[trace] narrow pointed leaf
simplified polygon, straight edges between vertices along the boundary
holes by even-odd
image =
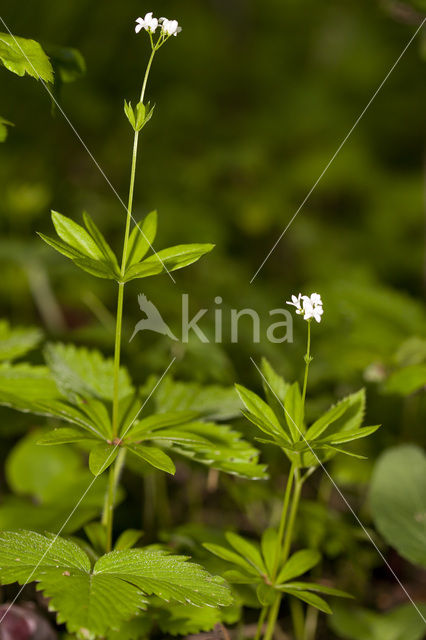
[[[220,545],[215,544],[211,543],[204,543],[203,546],[209,551],[223,560],[230,563],[238,566],[249,574],[258,577],[258,571],[243,557],[238,553]]]
[[[303,408],[301,394],[299,384],[296,382],[290,386],[286,394],[284,402],[284,409],[285,417],[293,442],[299,441],[304,430],[303,423]]]
[[[63,427],[65,428],[58,428],[51,431],[42,436],[38,442],[41,445],[55,445],[79,442],[90,439],[96,439],[96,437],[84,431],[78,429]]]
[[[143,222],[135,225],[129,237],[126,266],[128,268],[135,264],[139,263],[144,257],[153,244],[156,236],[157,228],[157,212],[152,210],[146,217]]]
[[[279,573],[276,581],[278,584],[285,583],[294,578],[305,573],[317,565],[321,558],[320,554],[317,550],[304,550],[298,551],[291,556]]]
[[[266,568],[259,550],[256,545],[239,535],[232,532],[226,533],[226,538],[230,545],[239,553],[244,555],[249,563],[251,563],[260,574],[266,574],[267,572]]]
[[[173,475],[175,474],[176,469],[174,464],[170,457],[160,449],[153,447],[136,444],[127,446],[128,450],[138,457],[140,458],[150,465],[155,468]]]
[[[287,589],[284,585],[278,590],[288,593],[301,600],[307,603],[313,607],[323,612],[328,614],[332,614],[332,611],[327,602],[315,594],[307,591]]]
[[[83,219],[86,227],[91,236],[104,257],[105,261],[109,263],[113,271],[119,276],[119,268],[116,256],[107,242],[105,238],[94,222],[90,215],[84,211],[83,215]]]
[[[353,598],[354,596],[344,591],[335,588],[320,584],[304,582],[289,582],[284,585],[288,589],[292,589],[310,591],[321,593],[327,595],[345,598]]]
[[[100,444],[91,450],[89,457],[89,467],[94,476],[100,475],[113,463],[119,452],[119,447],[117,446],[105,444]]]

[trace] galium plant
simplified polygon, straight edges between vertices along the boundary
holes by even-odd
[[[243,413],[265,436],[255,438],[260,442],[280,448],[290,461],[290,470],[283,496],[281,516],[278,529],[270,527],[264,531],[259,545],[230,532],[226,536],[229,548],[214,544],[205,544],[206,548],[229,564],[230,568],[223,574],[230,583],[250,585],[256,588],[256,594],[261,608],[255,640],[260,640],[265,624],[264,640],[272,640],[283,596],[289,597],[295,640],[305,640],[307,636],[307,626],[301,601],[324,613],[332,613],[330,606],[320,595],[351,597],[347,593],[324,584],[305,581],[299,578],[319,563],[321,558],[317,550],[303,548],[291,554],[296,519],[304,483],[318,467],[338,453],[361,457],[345,448],[348,443],[374,433],[379,426],[361,427],[365,406],[365,393],[363,389],[343,399],[327,411],[311,425],[306,425],[305,412],[309,367],[312,360],[311,349],[311,321],[321,322],[323,311],[321,295],[314,293],[310,296],[300,294],[288,302],[307,323],[307,346],[304,358],[305,365],[302,390],[297,382],[289,384],[273,370],[265,359],[260,370],[267,402],[242,385],[236,385],[237,391],[245,407]]]
[[[243,603],[253,607],[253,599],[246,602],[238,589],[243,586],[251,590],[260,611],[255,639],[272,640],[283,597],[289,601],[296,640],[312,640],[313,634],[308,637],[304,605],[328,614],[332,611],[324,597],[349,597],[344,591],[303,577],[322,560],[318,549],[293,549],[295,528],[304,482],[321,466],[337,454],[357,455],[345,447],[349,442],[372,434],[378,427],[362,427],[366,395],[363,389],[341,400],[310,425],[306,424],[306,401],[311,349],[311,321],[322,322],[323,306],[320,294],[292,296],[290,303],[308,324],[303,384],[285,382],[264,359],[260,370],[267,401],[238,384],[237,390],[173,381],[167,372],[147,380],[142,387],[136,386],[121,361],[122,328],[125,284],[130,281],[186,267],[213,249],[212,244],[193,244],[170,247],[147,256],[157,233],[157,212],[150,212],[140,224],[132,218],[139,141],[142,132],[153,116],[154,108],[146,98],[148,80],[156,53],[181,30],[176,20],[157,18],[151,12],[136,21],[135,33],[147,32],[151,49],[137,105],[124,101],[124,112],[134,133],[128,201],[121,257],[117,256],[89,214],[83,213],[83,226],[55,211],[51,215],[57,238],[39,234],[45,242],[92,276],[115,281],[118,289],[113,359],[98,352],[69,344],[49,344],[44,348],[45,366],[16,361],[40,342],[40,332],[30,332],[0,324],[0,404],[65,423],[42,434],[38,445],[75,445],[88,452],[88,463],[94,479],[109,470],[101,521],[84,521],[85,538],[63,536],[66,521],[57,534],[13,529],[0,532],[0,584],[37,582],[61,624],[77,639],[136,639],[148,636],[154,621],[163,633],[184,634],[210,629],[219,621],[237,622]],[[258,442],[280,448],[291,465],[283,496],[279,527],[268,526],[257,543],[230,531],[224,536],[228,544],[205,543],[206,549],[226,563],[222,576],[214,575],[185,556],[171,554],[165,545],[138,546],[142,531],[129,529],[114,537],[114,512],[120,493],[120,477],[125,465],[174,475],[176,455],[226,473],[252,479],[267,478],[265,468],[259,461],[259,452],[223,421],[237,416],[243,403],[245,416],[263,433]],[[235,594],[237,606],[230,608]]]
[[[0,402],[15,409],[50,417],[69,424],[54,429],[41,438],[40,445],[80,444],[89,450],[89,468],[96,477],[109,468],[108,485],[101,522],[88,525],[85,531],[90,542],[31,531],[1,531],[0,536],[0,581],[4,585],[16,582],[22,585],[34,580],[46,596],[60,623],[65,623],[69,632],[80,638],[111,638],[129,620],[136,617],[153,601],[182,603],[203,607],[218,607],[232,603],[229,587],[222,578],[214,576],[184,556],[171,555],[162,547],[133,548],[142,532],[127,531],[114,541],[113,534],[114,510],[121,472],[129,454],[143,466],[171,474],[175,473],[175,465],[166,450],[227,472],[250,477],[265,477],[264,467],[258,464],[258,452],[227,426],[213,423],[214,415],[220,414],[222,406],[229,406],[229,391],[219,388],[203,389],[204,402],[187,385],[173,401],[173,382],[167,380],[169,397],[148,416],[142,414],[143,408],[162,381],[163,377],[141,389],[135,387],[121,361],[122,325],[125,284],[130,281],[186,267],[213,249],[212,244],[193,244],[170,247],[147,256],[156,236],[157,214],[153,212],[131,230],[138,147],[141,132],[153,115],[153,108],[145,98],[148,80],[155,55],[180,29],[176,21],[163,18],[158,20],[149,13],[137,22],[136,31],[145,30],[149,36],[151,52],[144,76],[139,100],[135,108],[125,100],[124,111],[134,133],[129,192],[122,253],[119,259],[89,214],[83,214],[84,226],[57,212],[51,214],[57,238],[39,234],[45,242],[92,276],[115,281],[118,288],[114,356],[111,361],[97,352],[62,344],[49,344],[45,350],[46,367],[11,362],[25,351],[25,347],[6,356],[0,371]]]

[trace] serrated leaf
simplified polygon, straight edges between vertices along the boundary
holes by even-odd
[[[113,397],[114,375],[114,364],[112,358],[105,358],[98,350],[91,350],[70,344],[56,343],[49,343],[44,350],[46,360],[58,386],[64,394],[76,393],[84,397],[92,397],[111,401]],[[122,398],[132,393],[133,389],[127,370],[121,366],[119,376],[119,397]]]
[[[195,607],[187,604],[170,604],[158,611],[156,618],[161,631],[166,634],[170,634],[174,636],[179,635],[197,634],[202,631],[209,631],[213,629],[215,625],[222,620],[222,611],[213,607]]]
[[[91,450],[89,457],[89,467],[94,476],[100,475],[113,463],[117,456],[120,447],[106,444],[99,444]]]
[[[173,475],[175,474],[176,469],[174,464],[170,457],[160,449],[150,446],[145,446],[136,444],[134,445],[128,445],[127,449],[132,453],[146,462],[146,463],[155,468]]]
[[[39,329],[31,327],[11,327],[9,323],[5,320],[0,320],[0,361],[13,360],[23,355],[37,346],[41,340],[43,334]]]
[[[231,604],[232,598],[228,588],[222,579],[209,574],[200,566],[189,562],[183,556],[169,556],[160,551],[140,550],[114,551],[100,558],[92,569],[89,559],[85,552],[73,542],[52,536],[48,537],[32,532],[0,532],[0,579],[3,585],[17,581],[23,584],[33,572],[32,579],[39,582],[39,587],[50,600],[50,607],[58,612],[58,623],[66,622],[69,633],[74,633],[83,628],[96,635],[105,636],[110,630],[119,629],[121,624],[137,614],[139,609],[145,606],[144,594],[157,596],[163,599],[191,603],[198,606],[218,606]]]
[[[152,433],[156,431],[172,427],[175,427],[187,424],[194,420],[197,416],[197,413],[192,411],[180,411],[176,412],[168,412],[152,415],[134,422],[132,426],[128,431],[126,437],[125,436],[126,441],[132,441],[141,440],[147,437],[152,437]]]
[[[157,211],[151,211],[146,217],[142,223],[140,223],[134,227],[129,237],[126,266],[128,268],[140,262],[153,244],[157,233]]]
[[[34,78],[42,80],[46,82],[53,82],[53,70],[49,59],[38,42],[28,39],[5,33],[0,33],[0,59],[6,68],[17,75],[22,76],[26,73]]]
[[[279,573],[276,580],[277,584],[285,583],[300,575],[304,574],[318,564],[321,558],[319,551],[307,549],[298,551],[289,558]]]
[[[126,272],[124,279],[125,282],[135,279],[157,274],[166,270],[173,271],[188,266],[196,261],[214,248],[214,244],[187,244],[185,245],[179,245],[162,250],[147,258],[141,262],[130,267]]]

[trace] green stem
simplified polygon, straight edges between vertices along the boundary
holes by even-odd
[[[261,635],[263,626],[268,610],[268,606],[263,606],[261,613],[259,617],[256,634],[254,640],[260,640]]]
[[[307,387],[309,367],[310,363],[312,359],[310,354],[311,336],[311,322],[309,319],[307,322],[308,326],[307,335],[307,349],[306,353],[304,357],[305,363],[305,368],[303,388],[302,397],[302,406],[304,412],[305,404]]]
[[[289,554],[292,540],[294,525],[299,503],[302,486],[302,482],[300,478],[298,468],[293,468],[293,475],[295,479],[292,500],[288,522],[285,531],[281,561],[283,565],[287,561]],[[282,597],[282,593],[278,593],[270,611],[267,628],[264,638],[264,640],[271,640],[273,635],[279,612]]]
[[[112,548],[113,516],[115,501],[116,491],[124,464],[126,455],[126,449],[121,448],[113,466],[112,464],[109,470],[108,487],[104,507],[102,518],[102,523],[106,529],[106,553],[110,552]]]
[[[295,598],[290,598],[290,607],[293,626],[294,634],[296,640],[304,640],[304,616],[303,609],[301,601]]]
[[[118,285],[118,291],[115,334],[114,363],[113,399],[112,414],[112,430],[113,440],[119,437],[119,379],[121,354],[122,326],[124,295],[124,282],[120,281]],[[129,190],[126,221],[121,264],[121,277],[123,279],[126,267],[130,226],[132,216],[139,136],[139,132],[135,130],[134,137]],[[124,459],[121,451],[114,464],[110,470],[108,488],[102,521],[107,528],[107,551],[111,549],[112,541],[113,518],[115,489],[121,469],[120,458]],[[156,49],[152,49],[145,73],[141,91],[140,101],[143,103],[148,79]]]
[[[285,492],[278,533],[276,548],[276,552],[272,576],[275,579],[280,563],[281,552],[283,541],[284,531],[290,499],[293,483],[295,472],[295,467],[293,462],[290,469]]]

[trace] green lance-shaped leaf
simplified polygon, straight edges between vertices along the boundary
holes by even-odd
[[[91,450],[89,457],[89,467],[91,472],[96,476],[101,475],[115,460],[119,451],[119,447],[114,445],[104,444],[99,444]]]
[[[374,469],[370,489],[370,502],[373,519],[378,530],[385,540],[391,545],[405,558],[415,564],[426,567],[426,457],[423,450],[413,445],[402,445],[390,449],[380,456]]]
[[[26,73],[34,78],[42,80],[46,82],[53,82],[53,69],[48,57],[38,42],[6,33],[0,33],[0,59],[4,66],[10,71],[22,77]]]
[[[129,268],[134,265],[139,263],[144,257],[153,244],[157,233],[157,211],[151,211],[146,217],[143,222],[135,225],[129,237],[127,253],[126,267]]]
[[[0,582],[5,585],[15,582],[25,584],[28,579],[39,582],[39,589],[50,599],[49,606],[58,613],[57,618],[59,623],[66,623],[69,633],[78,633],[82,628],[97,636],[105,636],[110,630],[118,630],[123,622],[137,615],[140,609],[145,608],[147,595],[155,595],[164,600],[174,600],[178,602],[188,602],[198,606],[225,606],[231,604],[232,598],[229,589],[221,578],[210,575],[201,566],[188,562],[186,557],[168,555],[163,552],[140,549],[112,552],[100,558],[92,568],[88,555],[75,543],[58,537],[41,535],[30,531],[11,532],[3,531],[0,535]]]
[[[285,583],[307,572],[319,563],[321,556],[317,550],[299,550],[291,556],[280,571],[276,580],[277,584]]]
[[[323,613],[332,614],[332,610],[325,600],[313,593],[306,591],[288,588],[284,586],[279,589],[283,592],[287,593],[299,599],[313,607],[323,612]]]
[[[304,431],[303,420],[303,407],[301,394],[299,384],[295,381],[289,388],[285,396],[284,405],[284,409],[285,417],[291,437],[293,442],[298,442],[301,438]]]
[[[260,551],[257,545],[239,535],[229,531],[226,535],[227,541],[233,548],[237,552],[244,555],[249,563],[252,564],[259,574],[263,575],[268,574]]]
[[[126,448],[137,457],[142,459],[147,464],[159,470],[164,471],[174,476],[176,469],[174,464],[170,457],[167,454],[157,447],[147,446],[137,444],[135,445],[130,445]]]
[[[272,409],[284,429],[287,429],[287,423],[283,409],[285,398],[290,385],[279,375],[274,370],[266,358],[262,358],[261,369],[263,375],[262,382],[264,391],[268,404]]]
[[[140,262],[128,268],[125,274],[124,281],[126,282],[138,278],[146,277],[158,274],[165,271],[172,271],[186,267],[195,262],[204,255],[209,252],[214,248],[214,244],[187,244],[185,245],[179,245],[162,250]]]
[[[115,256],[101,233],[89,216],[85,213],[85,221],[88,231],[72,220],[52,210],[52,220],[60,240],[55,239],[39,233],[42,239],[56,250],[72,260],[79,267],[97,277],[119,280],[120,276]]]
[[[272,409],[256,394],[243,386],[237,384],[236,389],[241,400],[247,409],[247,412],[243,412],[246,417],[263,431],[274,438],[282,439],[290,443],[290,439],[284,430]]]

